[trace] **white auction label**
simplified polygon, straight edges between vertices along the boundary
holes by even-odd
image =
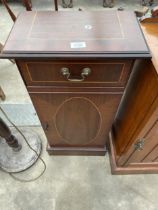
[[[92,25],[88,24],[86,26],[85,24],[85,29],[90,30],[92,29]]]
[[[86,43],[84,42],[72,42],[70,44],[72,49],[73,48],[85,48],[86,47]]]

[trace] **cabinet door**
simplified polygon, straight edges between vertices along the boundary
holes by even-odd
[[[146,124],[144,128],[143,128],[135,141],[129,151],[125,156],[123,165],[125,166],[134,167],[140,165],[143,167],[143,166],[147,165],[158,164],[158,107],[153,113],[152,115]],[[158,100],[156,100],[157,102],[158,102]],[[158,106],[158,103],[155,104],[157,104]]]
[[[51,147],[67,147],[86,147],[87,145],[93,147],[97,146],[100,147],[105,147],[106,142],[108,135],[110,129],[122,94],[120,93],[75,93],[54,92],[50,93],[35,93],[31,92],[30,95],[42,124],[46,135],[48,139],[48,142]]]

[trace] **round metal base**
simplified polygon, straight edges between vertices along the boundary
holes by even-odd
[[[8,172],[12,172],[12,173],[16,172],[20,172],[25,170],[34,164],[37,160],[42,148],[42,144],[40,139],[37,134],[32,131],[28,129],[22,129],[21,132],[23,133],[31,147],[37,152],[37,154],[29,148],[21,134],[18,131],[12,130],[12,134],[16,137],[19,143],[22,147],[20,151],[15,151],[10,147],[7,144],[5,140],[6,139],[0,138],[0,168]],[[38,157],[37,155],[38,153]]]

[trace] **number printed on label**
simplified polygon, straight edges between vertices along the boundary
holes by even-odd
[[[71,48],[85,48],[86,47],[86,43],[84,42],[71,42],[70,44]]]

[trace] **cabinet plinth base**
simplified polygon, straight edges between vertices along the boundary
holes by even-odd
[[[106,147],[102,148],[94,148],[88,147],[82,148],[84,147],[77,147],[79,148],[75,147],[50,147],[48,144],[47,147],[47,151],[49,155],[69,155],[76,156],[74,155],[88,156],[103,156],[105,155],[107,151]]]
[[[112,133],[110,133],[109,136],[109,142],[108,146],[110,162],[111,166],[111,173],[114,175],[119,175],[136,174],[157,174],[158,172],[158,164],[151,163],[147,164],[142,163],[138,163],[133,166],[118,166],[116,161],[116,157],[114,141],[112,137]]]

